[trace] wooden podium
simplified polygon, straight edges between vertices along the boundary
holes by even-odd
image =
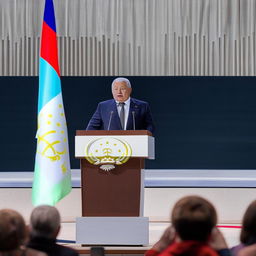
[[[154,139],[149,131],[141,130],[129,130],[107,131],[100,130],[96,131],[77,131],[75,141],[75,156],[80,159],[81,167],[82,210],[82,218],[78,218],[77,233],[77,240],[81,243],[92,244],[128,244],[129,236],[120,240],[120,236],[116,236],[120,231],[131,227],[142,229],[148,227],[148,219],[143,217],[144,197],[144,158],[154,159]],[[102,228],[106,223],[106,229],[110,224],[114,239],[110,240],[109,231],[105,238],[102,234]],[[101,234],[96,234],[94,239],[92,239],[92,234],[96,228],[94,223],[101,223]],[[132,244],[142,244],[141,242],[135,243],[135,238],[134,233],[137,230],[131,230]],[[82,230],[91,227],[90,235],[85,239],[86,235]],[[115,230],[114,226],[116,222],[119,223]],[[146,240],[137,239],[144,243]],[[114,169],[106,170],[110,166]],[[99,243],[99,235],[101,236],[101,242]]]

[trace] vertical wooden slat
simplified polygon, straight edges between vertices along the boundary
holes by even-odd
[[[241,50],[241,39],[240,37],[237,41],[237,70],[238,68],[237,73],[237,75],[240,76],[242,75],[242,68],[243,66],[241,62],[241,55],[242,57]]]
[[[145,75],[149,75],[150,73],[150,65],[148,63],[150,62],[150,58],[149,41],[150,43],[149,34],[149,18],[150,20],[149,13],[149,1],[144,1],[145,5],[145,37],[145,46],[144,44],[145,50],[145,66],[144,71],[145,69]]]
[[[4,59],[3,57],[4,61],[3,65],[4,69],[4,73],[3,71],[4,76],[5,76],[9,75],[6,73],[8,73],[7,58],[8,53],[7,50],[7,40],[6,38],[2,41],[4,42],[3,47],[3,53]]]
[[[131,68],[132,64],[131,57],[131,51],[132,53],[131,48],[131,43],[129,43],[128,46],[128,61],[129,59],[128,66],[128,75],[132,75],[132,69],[131,71],[132,66]]]
[[[73,75],[76,76],[78,76],[79,68],[78,70],[79,64],[78,66],[79,58],[78,51],[79,45],[79,41],[76,37],[73,41],[73,50],[74,56],[73,54],[74,70]]]
[[[234,48],[235,46],[234,53],[234,63],[235,61],[234,70],[234,76],[237,76],[238,72],[238,67],[237,63],[238,59],[238,51],[237,40],[235,40]]]
[[[210,62],[210,41],[208,36],[207,38],[205,38],[206,53],[205,56],[205,71],[204,75],[209,75],[210,73],[210,64],[209,66]]]
[[[85,38],[85,61],[86,59],[85,64],[86,71],[85,74],[87,77],[89,74],[89,65],[90,61],[89,56],[89,40],[87,36]]]
[[[106,42],[104,34],[102,37],[102,71],[103,75],[106,75]]]
[[[249,76],[253,76],[254,74],[254,62],[255,54],[253,44],[254,40],[253,42],[254,35],[252,34],[253,35],[249,36],[249,45],[248,49],[249,57],[249,65],[250,69],[249,72]]]
[[[73,76],[75,75],[75,41],[72,37],[71,39],[71,46],[70,50],[71,56],[71,70],[70,75]]]
[[[35,73],[35,61],[36,63],[35,56],[35,42],[36,38],[34,37],[30,37],[31,41],[30,56],[30,76],[33,76]]]
[[[40,55],[40,44],[41,40],[40,42],[40,37],[37,37],[37,41],[35,42],[37,42],[36,53],[36,74],[34,75],[39,75],[39,61],[40,57],[39,59]]]
[[[112,75],[112,71],[111,60],[111,51],[112,53],[111,48],[112,50],[111,46],[111,42],[109,38],[107,40],[107,53],[106,51],[107,63],[106,67],[107,71],[107,75]]]
[[[21,51],[20,66],[20,75],[23,76],[25,75],[25,64],[26,66],[25,59],[25,46],[24,37],[22,37],[21,40],[20,47]]]
[[[172,73],[176,76],[178,73],[178,65],[177,67],[178,61],[178,53],[177,38],[175,31],[174,34],[174,48],[173,46],[174,52],[174,61],[175,59],[174,66],[174,73]]]
[[[100,76],[104,75],[102,73],[102,43],[100,40],[98,43],[98,56],[99,54],[98,59],[98,75]]]
[[[66,65],[63,67],[65,67],[64,71],[65,69],[65,73],[63,75],[69,76],[70,75],[69,73],[70,61],[69,52],[70,54],[69,47],[70,37],[67,37],[65,41],[65,54],[66,58],[65,58],[66,60],[65,61]]]
[[[120,76],[120,62],[121,64],[120,59],[120,43],[118,39],[117,44],[117,66],[116,64],[117,70],[117,75]]]
[[[199,65],[200,61],[199,54],[200,49],[199,48],[199,41],[200,41],[198,36],[195,32],[194,37],[194,75],[197,75],[197,77],[200,73],[200,69]]]
[[[31,57],[31,50],[32,46],[31,41],[31,37],[28,37],[27,43],[28,51],[27,55],[28,59],[27,68],[27,75],[30,76],[31,76],[31,65],[32,67],[31,59],[32,55]]]
[[[253,42],[254,56],[253,60],[254,64],[254,68],[253,73],[254,77],[256,74],[256,34],[254,31],[253,36]]]
[[[205,43],[204,36],[201,36],[199,42],[199,54],[200,58],[199,65],[200,67],[199,76],[203,76],[204,75],[205,65]]]
[[[138,70],[137,75],[140,76],[142,74],[141,69],[141,48],[142,47],[138,46],[138,51],[137,49],[138,55]]]
[[[187,50],[188,60],[188,75],[191,76],[192,76],[192,36],[189,36],[188,39],[188,46]]]
[[[111,66],[112,68],[111,75],[115,75],[115,47],[116,49],[115,44],[113,41],[111,44],[111,50],[112,48],[111,53],[112,51],[111,58]]]
[[[12,74],[13,76],[17,76],[17,58],[18,48],[18,44],[16,41],[14,44],[14,49],[13,64],[13,74]],[[1,59],[1,55],[0,57]]]
[[[248,67],[249,60],[248,43],[249,43],[248,41],[248,37],[244,37],[244,75],[247,76],[249,75],[249,65]]]
[[[25,40],[25,49],[26,47],[25,54],[25,63],[26,63],[25,65],[26,69],[24,75],[24,76],[28,76],[29,74],[29,39],[26,35]]]
[[[86,73],[86,50],[85,37],[81,37],[82,42],[81,40],[82,45],[81,46],[82,50],[81,54],[82,58],[82,71],[81,76],[84,76]]]
[[[4,65],[3,60],[3,40],[0,40],[0,76],[3,76],[3,69]]]
[[[182,68],[181,73],[184,75],[186,75],[187,70],[186,69],[186,38],[187,38],[186,36],[182,36],[182,41],[181,39],[182,44],[181,45],[182,49],[181,54],[182,52],[182,59],[181,57],[182,63]]]
[[[177,63],[178,69],[177,75],[181,75],[182,66],[180,65],[182,64],[181,61],[181,51],[182,53],[181,44],[181,40],[179,35],[178,38],[178,59]]]
[[[95,75],[99,75],[99,65],[98,67],[99,63],[99,53],[98,49],[99,51],[97,37],[94,38],[95,52]]]
[[[246,67],[245,62],[245,37],[242,37],[241,44],[241,57],[240,62],[242,66],[241,67],[242,73],[240,74],[244,76],[246,75],[245,71]]]
[[[90,44],[91,48],[90,46],[91,51],[90,58],[90,63],[91,69],[89,75],[91,76],[95,76],[95,66],[96,60],[95,55],[96,57],[95,46],[95,39],[92,35],[90,38]]]
[[[12,54],[11,45],[9,37],[7,39],[7,64],[6,62],[7,68],[7,75],[10,76],[12,71],[11,64],[12,64],[11,57],[12,59]]]
[[[163,69],[164,73],[164,74],[168,74],[169,68],[168,55],[169,57],[168,44],[169,46],[168,36],[166,33],[164,36],[165,40],[164,41],[164,71]],[[139,73],[141,73],[140,71]]]
[[[224,64],[223,62],[224,68],[224,75],[227,76],[228,74],[228,68],[229,64],[228,59],[229,53],[228,49],[229,47],[229,43],[228,38],[226,34],[224,34]]]
[[[20,39],[18,42],[17,40],[17,52],[16,67],[16,75],[19,76],[20,76],[20,65],[21,67],[20,62],[20,55],[21,57],[20,50],[20,41],[21,43]]]

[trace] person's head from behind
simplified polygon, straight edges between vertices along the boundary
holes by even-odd
[[[175,229],[178,236],[181,240],[192,240],[206,242],[209,238],[211,233],[217,222],[217,216],[216,211],[214,207],[210,202],[203,198],[198,196],[188,196],[179,200],[175,205],[173,209],[171,219],[172,219],[172,223]]]
[[[116,101],[120,102],[124,102],[129,98],[132,91],[131,85],[129,80],[125,78],[121,77],[117,78],[112,82],[112,91],[113,97]]]
[[[31,236],[36,237],[42,237],[46,238],[55,239],[57,236],[59,232],[60,228],[60,215],[58,211],[55,207],[46,205],[42,205],[37,207],[32,211],[30,219]]]
[[[248,207],[243,217],[242,226],[240,237],[240,241],[245,244],[249,245],[255,243],[256,243],[256,200],[252,202],[251,203]]]
[[[2,252],[13,251],[19,249],[21,245],[24,245],[26,241],[27,237],[27,231],[25,223],[23,217],[17,212],[13,210],[9,209],[4,209],[0,210],[0,251]]]

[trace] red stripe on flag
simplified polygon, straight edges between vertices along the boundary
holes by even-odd
[[[42,34],[41,43],[41,57],[51,65],[56,71],[59,76],[60,76],[59,66],[58,63],[58,55],[57,42],[56,33],[46,24],[48,23],[43,22]]]

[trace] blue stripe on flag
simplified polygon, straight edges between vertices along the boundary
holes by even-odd
[[[46,0],[45,3],[44,20],[56,33],[55,17],[54,14],[54,9],[53,0]]]
[[[39,93],[38,110],[38,114],[44,106],[46,104],[52,99],[60,93],[61,93],[61,85],[60,78],[52,66],[42,58],[40,58],[39,82]]]

